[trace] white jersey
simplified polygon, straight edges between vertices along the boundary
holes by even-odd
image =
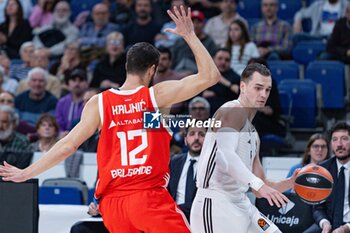
[[[249,190],[249,186],[236,180],[220,168],[216,162],[217,145],[216,140],[216,133],[209,129],[206,134],[199,161],[197,176],[197,187],[204,189],[216,190],[216,191],[225,193],[230,196],[235,197],[240,196]],[[254,158],[257,154],[258,146],[258,135],[255,128],[249,120],[246,120],[245,124],[238,134],[239,134],[239,140],[236,152],[247,168],[252,172]],[[233,101],[237,103],[239,101]]]

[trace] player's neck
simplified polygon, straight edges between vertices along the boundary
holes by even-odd
[[[254,108],[250,107],[248,103],[245,98],[242,98],[242,96],[239,96],[239,98],[237,100],[243,108],[244,108],[248,115],[249,120],[252,121],[255,116],[256,112],[257,112],[256,108]]]
[[[138,76],[139,75],[128,74],[126,80],[122,86],[119,88],[122,90],[131,90],[136,88],[140,86],[148,86],[149,84],[146,80],[146,78]]]

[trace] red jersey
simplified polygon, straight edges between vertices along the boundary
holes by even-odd
[[[166,187],[169,179],[170,142],[171,138],[171,132],[163,126],[158,113],[154,95],[153,88],[149,88],[142,86],[132,90],[121,90],[111,89],[99,94],[98,98],[101,123],[101,129],[97,152],[98,174],[95,196],[99,198],[103,196],[122,196],[136,191],[158,187]],[[144,115],[158,120],[158,129],[144,127]]]

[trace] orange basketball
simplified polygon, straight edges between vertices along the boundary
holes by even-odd
[[[302,200],[308,204],[315,205],[324,202],[327,197],[331,194],[333,186],[333,179],[329,171],[322,167],[317,165],[307,165],[300,170],[295,180],[294,189],[297,194]]]

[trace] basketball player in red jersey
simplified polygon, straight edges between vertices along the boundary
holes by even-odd
[[[169,149],[171,136],[160,122],[157,129],[145,129],[143,119],[145,114],[151,114],[151,121],[159,118],[159,108],[170,109],[171,105],[189,99],[216,83],[220,79],[220,74],[209,54],[194,32],[190,9],[185,10],[181,5],[180,9],[174,8],[174,12],[168,11],[169,15],[176,24],[176,28],[166,30],[180,36],[184,39],[192,50],[198,66],[198,73],[177,81],[170,81],[162,82],[148,89],[148,86],[156,71],[160,53],[152,46],[146,43],[137,43],[128,50],[126,67],[127,75],[125,83],[118,89],[111,89],[91,98],[84,108],[80,122],[70,133],[56,144],[42,159],[23,170],[19,169],[8,164],[0,165],[0,175],[6,181],[21,182],[36,176],[65,159],[70,155],[88,138],[99,128],[101,135],[98,147],[98,168],[99,172],[95,196],[100,200],[99,209],[103,217],[105,225],[111,233],[129,233],[150,232],[154,233],[189,232],[188,224],[165,188],[169,178],[168,168],[170,153]]]

